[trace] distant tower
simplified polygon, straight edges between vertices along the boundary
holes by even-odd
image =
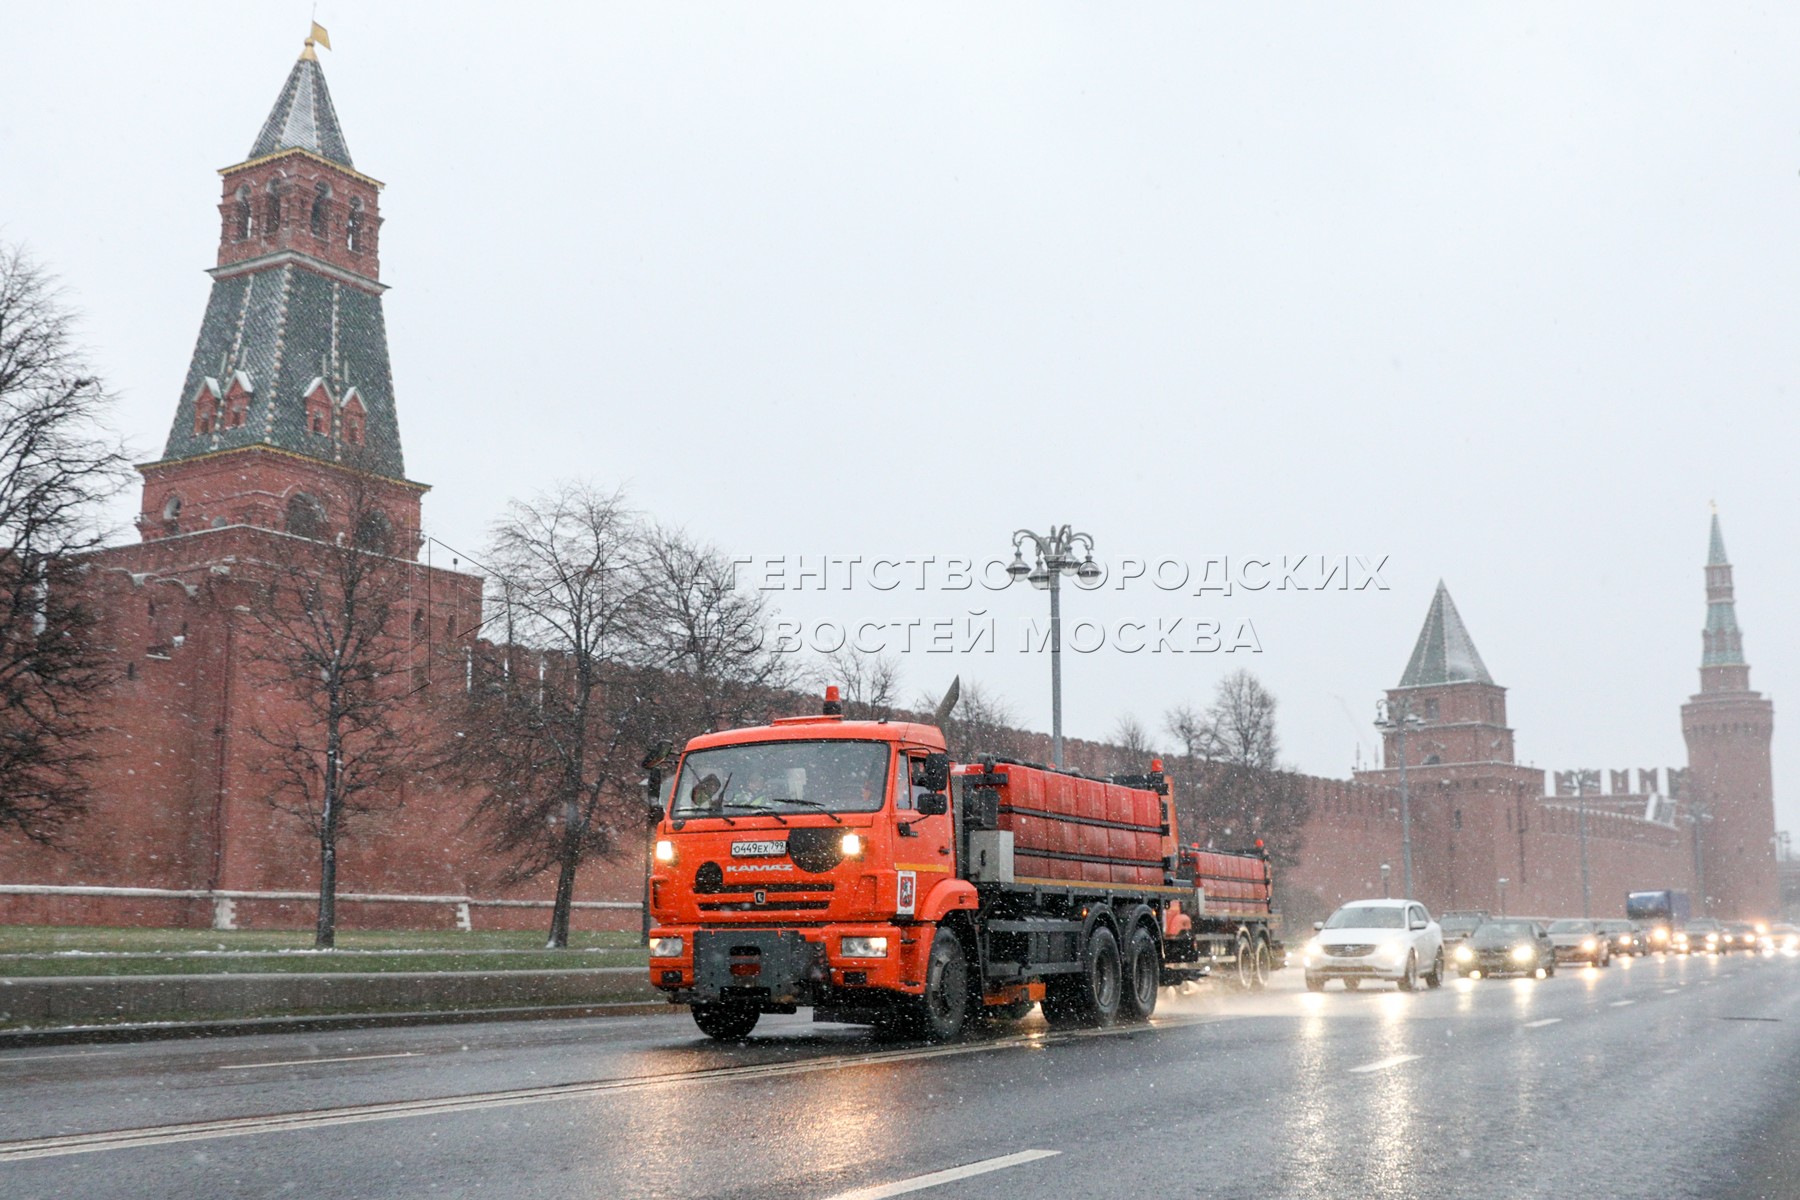
[[[1440,580],[1399,685],[1386,691],[1390,715],[1409,713],[1420,722],[1405,738],[1417,891],[1427,903],[1440,908],[1494,908],[1499,903],[1497,879],[1505,876],[1518,885],[1530,878],[1523,848],[1524,806],[1543,793],[1543,772],[1515,764],[1513,731],[1506,723],[1505,689],[1493,681],[1445,585]],[[1401,737],[1385,732],[1382,768],[1355,773],[1358,781],[1398,786]]]
[[[145,483],[138,528],[145,541],[245,524],[311,538],[344,537],[411,558],[418,544],[420,496],[427,488],[405,478],[385,331],[379,270],[380,182],[356,171],[311,42],[295,64],[245,161],[222,170],[221,235],[211,294],[163,457],[141,468]],[[370,513],[360,529],[344,529],[346,514],[357,498]]]
[[[1773,704],[1749,687],[1749,671],[1736,618],[1732,575],[1716,511],[1711,522],[1709,552],[1705,571],[1708,613],[1703,635],[1700,692],[1682,707],[1682,728],[1688,748],[1696,862],[1702,896],[1695,899],[1710,915],[1744,919],[1773,916],[1779,912],[1779,890],[1774,848],[1775,828],[1771,755]]]

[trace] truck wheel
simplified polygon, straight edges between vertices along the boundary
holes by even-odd
[[[1045,1016],[1054,1025],[1060,1027],[1111,1025],[1118,1016],[1122,988],[1120,956],[1116,939],[1109,929],[1099,925],[1090,933],[1082,971],[1053,977],[1046,997]]]
[[[1254,966],[1252,960],[1254,951],[1247,934],[1240,933],[1236,941],[1234,952],[1233,972],[1231,978],[1233,986],[1239,990],[1249,990],[1253,985]]]
[[[1121,1019],[1130,1022],[1149,1021],[1158,1001],[1161,967],[1156,940],[1149,930],[1139,925],[1128,938],[1120,1012]]]
[[[940,927],[936,930],[928,958],[924,994],[909,1004],[909,1022],[915,1035],[933,1041],[952,1040],[962,1032],[968,1009],[969,989],[967,963],[958,938],[950,929]]]
[[[761,1014],[756,1010],[737,1005],[714,1003],[700,1003],[692,1006],[691,1012],[698,1028],[709,1037],[721,1041],[741,1040],[749,1035],[758,1023]]]
[[[1254,990],[1265,990],[1269,984],[1273,968],[1273,958],[1266,938],[1257,937],[1252,954],[1252,974],[1251,985]]]

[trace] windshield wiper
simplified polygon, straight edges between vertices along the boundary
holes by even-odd
[[[834,812],[829,809],[821,802],[807,799],[789,798],[782,798],[774,803],[785,803],[798,804],[813,808],[823,812],[835,822],[841,825],[844,824],[843,820]]]

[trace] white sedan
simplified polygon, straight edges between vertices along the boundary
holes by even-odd
[[[1341,907],[1326,921],[1315,925],[1316,936],[1305,945],[1301,955],[1307,988],[1321,992],[1329,979],[1342,979],[1347,989],[1354,990],[1366,979],[1393,981],[1404,991],[1415,990],[1421,978],[1432,989],[1442,984],[1445,970],[1442,931],[1420,902],[1403,900],[1375,899],[1352,902]]]

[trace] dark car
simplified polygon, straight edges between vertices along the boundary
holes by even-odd
[[[1709,918],[1693,918],[1688,921],[1682,931],[1675,935],[1675,948],[1682,953],[1719,953],[1727,948],[1724,944],[1725,930],[1719,921]]]
[[[1754,926],[1747,922],[1731,922],[1724,925],[1723,949],[1727,951],[1752,952],[1758,949],[1759,938]]]
[[[1439,916],[1440,929],[1442,933],[1444,949],[1447,960],[1454,954],[1455,947],[1460,944],[1482,923],[1488,919],[1488,914],[1479,910],[1447,911]]]
[[[1550,924],[1548,931],[1553,944],[1555,956],[1558,962],[1579,962],[1599,967],[1608,966],[1611,958],[1610,940],[1598,927],[1598,922],[1584,919],[1561,919]]]
[[[1553,943],[1542,926],[1533,922],[1514,919],[1490,919],[1479,925],[1452,954],[1452,961],[1460,975],[1470,978],[1508,974],[1535,974],[1547,977],[1554,974],[1556,965]]]
[[[1621,918],[1596,921],[1599,930],[1609,939],[1612,955],[1617,956],[1639,956],[1647,952],[1648,946],[1647,942],[1641,938],[1634,923]]]

